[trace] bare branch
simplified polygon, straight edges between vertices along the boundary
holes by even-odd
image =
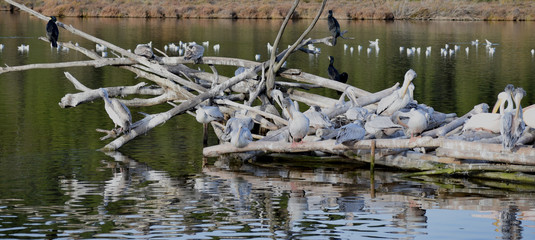
[[[276,38],[273,45],[269,62],[269,67],[266,82],[266,88],[268,92],[269,93],[270,93],[274,86],[275,75],[276,71],[274,69],[276,58],[276,52],[278,48],[280,40],[290,18],[292,14],[294,14],[295,10],[299,4],[299,0],[295,0],[293,4],[283,22],[280,28]]]
[[[30,70],[35,69],[49,69],[58,68],[77,67],[94,66],[92,67],[114,66],[118,66],[134,64],[134,62],[128,59],[110,58],[103,59],[95,60],[77,61],[57,63],[49,63],[31,64],[19,66],[7,67],[0,67],[0,74],[9,72]]]

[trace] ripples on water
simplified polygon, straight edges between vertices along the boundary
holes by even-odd
[[[460,180],[456,183],[438,179],[427,179],[460,188],[445,189],[429,184],[401,180],[393,173],[380,171],[375,174],[375,194],[371,195],[369,171],[352,167],[307,168],[292,166],[283,167],[273,165],[239,164],[219,160],[203,167],[203,172],[192,176],[171,177],[168,173],[152,169],[146,165],[120,155],[114,156],[121,161],[103,161],[98,169],[112,174],[110,178],[104,181],[79,180],[76,176],[62,176],[57,180],[62,194],[56,197],[65,199],[63,205],[37,206],[26,205],[24,199],[0,199],[0,236],[8,238],[166,238],[199,239],[229,238],[302,239],[327,239],[385,238],[389,239],[422,238],[439,238],[486,239],[513,236],[520,237],[523,233],[532,237],[535,204],[531,193],[509,193]],[[503,198],[488,198],[483,196],[497,196],[502,194]]]

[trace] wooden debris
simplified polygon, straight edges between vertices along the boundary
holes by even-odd
[[[61,46],[80,52],[93,60],[48,64],[36,64],[0,68],[0,73],[40,68],[91,66],[96,68],[106,66],[126,69],[154,84],[149,86],[144,81],[132,86],[105,87],[111,96],[129,96],[133,94],[146,97],[119,100],[128,107],[149,106],[171,103],[173,107],[168,111],[147,115],[142,119],[132,124],[129,132],[119,133],[113,130],[97,129],[107,134],[103,139],[110,138],[114,139],[100,150],[115,151],[130,141],[177,115],[193,111],[201,105],[215,104],[228,116],[251,117],[256,124],[253,135],[256,140],[240,148],[223,141],[219,145],[204,147],[203,152],[204,157],[238,156],[242,159],[250,159],[262,154],[315,154],[342,157],[348,160],[374,164],[374,167],[390,167],[419,172],[405,175],[411,177],[444,174],[468,174],[475,177],[492,178],[531,183],[535,182],[533,175],[512,173],[516,172],[535,173],[535,151],[530,145],[534,140],[534,130],[527,130],[512,151],[504,151],[501,145],[501,138],[498,134],[461,133],[463,125],[473,114],[489,111],[486,103],[475,106],[473,110],[461,117],[454,113],[440,113],[412,99],[400,112],[416,108],[427,113],[429,117],[427,127],[420,137],[409,139],[404,130],[394,129],[392,134],[384,137],[369,133],[364,139],[348,145],[336,144],[333,138],[338,128],[355,120],[347,120],[346,111],[357,108],[369,113],[357,121],[363,123],[371,119],[377,108],[375,104],[398,89],[399,84],[375,93],[371,93],[353,86],[304,72],[298,69],[286,69],[281,67],[291,54],[305,52],[321,54],[305,48],[309,44],[324,44],[331,47],[332,36],[316,39],[306,38],[322,14],[327,0],[323,0],[320,9],[308,27],[294,42],[290,47],[280,52],[273,50],[268,61],[258,62],[228,57],[203,56],[196,64],[206,64],[212,72],[202,72],[187,66],[195,62],[179,57],[157,56],[147,58],[134,54],[113,44],[85,33],[72,26],[57,22],[59,28],[115,51],[116,58],[103,58],[94,51],[68,42],[59,42]],[[281,98],[288,99],[310,106],[320,106],[319,110],[328,117],[335,127],[311,131],[302,143],[291,143],[284,111],[274,106],[278,99],[271,94],[281,92]],[[64,74],[80,93],[66,93],[59,104],[62,108],[75,107],[100,99],[98,90],[89,88],[68,73]],[[319,87],[343,92],[338,100],[308,92],[307,89]],[[296,0],[287,15],[274,42],[273,49],[277,49],[288,22],[300,2]],[[244,67],[244,71],[234,76],[223,76],[218,73],[218,66]],[[4,0],[45,21],[49,18],[11,0]],[[212,127],[219,138],[225,130],[225,123],[212,122]],[[463,159],[484,160],[484,164],[468,162]],[[275,80],[277,76],[291,81]],[[263,105],[254,106],[260,98]],[[43,42],[49,39],[40,38]],[[383,116],[388,120],[391,116]]]

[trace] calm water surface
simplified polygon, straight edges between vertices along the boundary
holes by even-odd
[[[402,179],[397,173],[379,169],[372,178],[366,166],[293,159],[284,156],[245,163],[202,158],[201,127],[188,115],[176,117],[122,148],[120,152],[107,155],[94,150],[104,145],[95,129],[113,127],[100,101],[62,110],[57,104],[65,94],[78,91],[65,78],[63,72],[68,71],[88,87],[132,85],[139,81],[131,72],[105,67],[23,71],[0,75],[0,237],[18,239],[71,238],[140,238],[215,239],[223,238],[296,239],[350,239],[373,238],[402,239],[535,239],[535,186],[457,178],[440,178]],[[535,102],[535,61],[530,51],[535,45],[534,22],[423,22],[341,21],[342,29],[348,29],[354,40],[340,40],[336,47],[319,46],[323,54],[316,56],[298,53],[289,58],[288,66],[327,77],[328,54],[336,58],[335,67],[348,73],[352,85],[372,92],[381,90],[402,80],[403,74],[411,67],[417,72],[415,99],[440,111],[463,114],[480,102],[494,103],[496,94],[508,83],[524,87],[528,94],[523,101],[524,106]],[[152,41],[155,47],[162,49],[164,44],[180,41],[210,41],[210,45],[221,44],[218,54],[210,47],[205,54],[252,59],[258,53],[264,61],[267,57],[266,44],[275,38],[281,21],[99,19],[68,18],[61,21],[125,48],[134,48],[136,44]],[[87,59],[76,52],[57,52],[36,37],[44,36],[44,22],[27,16],[2,12],[0,16],[0,42],[6,46],[0,53],[0,64],[12,66]],[[286,46],[307,27],[308,20],[290,23],[282,43]],[[76,42],[94,50],[94,44],[61,30],[60,40]],[[469,41],[489,39],[497,51],[491,56],[483,45],[472,46]],[[439,54],[445,44],[461,46],[459,51],[445,57]],[[327,34],[326,23],[322,20],[310,37],[322,37]],[[380,50],[367,53],[368,40],[380,39]],[[421,48],[421,54],[408,55],[399,50],[399,46]],[[153,113],[167,110],[170,105],[132,110]],[[16,50],[19,44],[30,44],[30,51],[22,54]],[[229,76],[235,69],[222,67],[220,72]],[[335,91],[315,90],[325,95],[336,96]],[[427,46],[432,48],[430,56],[424,55]],[[359,54],[358,45],[364,46]],[[143,117],[134,113],[136,119]]]

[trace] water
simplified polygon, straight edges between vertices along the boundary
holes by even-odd
[[[57,104],[65,94],[78,91],[64,77],[63,72],[68,71],[88,87],[135,85],[138,81],[132,73],[108,67],[95,69],[86,67],[6,73],[0,76],[0,237],[16,239],[70,238],[166,238],[193,239],[244,238],[273,239],[349,239],[372,238],[403,239],[533,239],[535,234],[535,186],[449,177],[405,179],[399,177],[399,172],[378,169],[372,179],[366,165],[330,163],[325,160],[279,157],[244,163],[202,158],[201,127],[188,115],[178,116],[124,146],[120,152],[108,155],[94,150],[104,145],[95,129],[113,127],[99,101],[61,110]],[[384,89],[401,80],[405,71],[412,67],[417,73],[415,99],[440,111],[463,114],[480,102],[494,103],[496,94],[508,83],[524,87],[528,93],[523,105],[533,104],[534,60],[529,51],[535,47],[532,22],[423,22],[341,21],[342,29],[348,29],[354,40],[340,40],[335,49],[320,45],[322,54],[317,57],[299,52],[289,59],[288,66],[327,77],[328,54],[334,56],[336,68],[349,73],[351,85],[373,92]],[[210,40],[210,45],[221,44],[221,50],[216,54],[210,46],[205,55],[237,57],[253,60],[256,54],[267,60],[266,43],[273,41],[281,21],[250,20],[100,19],[69,19],[59,20],[125,48],[134,48],[137,43],[151,42],[160,49],[169,42]],[[27,16],[2,12],[0,16],[0,42],[6,46],[0,54],[0,64],[14,66],[27,64],[85,60],[84,56],[75,52],[57,52],[36,37],[44,35],[44,22]],[[307,20],[289,23],[282,45],[287,46],[308,24]],[[62,30],[59,41],[69,40],[93,49],[95,45]],[[484,45],[472,46],[469,41],[486,39],[496,43],[496,53],[490,57]],[[440,57],[440,49],[445,43],[462,47],[452,56]],[[137,111],[154,113],[166,110],[171,106],[133,109],[135,119],[141,118]],[[409,56],[399,51],[399,46],[423,48],[420,55]],[[379,38],[380,51],[367,54],[368,40]],[[326,25],[322,20],[310,37],[322,37],[327,34]],[[21,44],[30,44],[29,53],[19,53],[15,47]],[[229,76],[235,69],[220,67],[219,72]],[[333,90],[316,90],[325,95],[337,96]],[[353,55],[342,47],[344,43],[354,47]],[[426,46],[432,46],[431,56],[425,57]],[[365,49],[358,55],[357,45],[362,45]],[[470,47],[468,56],[463,50]],[[210,144],[216,143],[212,135]]]

